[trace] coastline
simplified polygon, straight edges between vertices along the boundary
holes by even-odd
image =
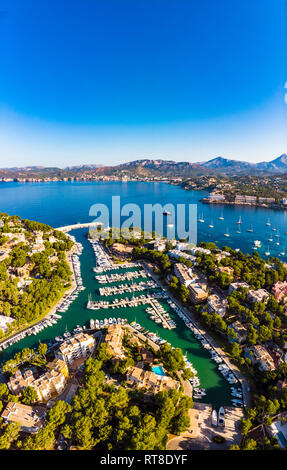
[[[19,335],[26,332],[31,328],[36,326],[45,320],[50,318],[51,315],[55,314],[59,306],[63,301],[64,298],[69,296],[76,288],[77,286],[74,268],[72,261],[72,256],[77,249],[76,243],[67,254],[66,252],[66,259],[69,265],[71,272],[72,272],[71,277],[71,287],[66,290],[65,289],[63,294],[59,300],[51,308],[45,315],[36,321],[21,329],[7,337],[3,338],[0,342],[0,348],[6,341],[10,341]]]
[[[266,204],[260,204],[258,203],[254,204],[242,202],[240,203],[232,201],[212,201],[207,198],[202,198],[200,201],[201,203],[211,205],[223,205],[221,206],[229,205],[237,207],[242,207],[240,206],[249,207],[256,207],[264,209],[269,209],[283,211],[287,210],[287,204],[286,206],[278,204],[272,204],[268,205]]]

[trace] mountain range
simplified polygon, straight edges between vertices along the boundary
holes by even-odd
[[[251,163],[243,161],[233,160],[221,157],[217,157],[205,162],[199,162],[195,163],[187,162],[177,162],[169,160],[155,159],[142,159],[129,162],[114,166],[106,166],[98,164],[93,164],[70,166],[63,168],[37,166],[5,168],[0,169],[0,177],[12,178],[21,177],[37,177],[42,176],[49,177],[65,177],[81,175],[110,176],[145,177],[145,178],[157,176],[166,177],[191,177],[203,175],[223,175],[229,176],[244,175],[265,176],[287,173],[287,154],[283,154],[270,162]]]

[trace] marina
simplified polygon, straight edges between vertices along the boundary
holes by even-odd
[[[87,308],[90,309],[135,307],[141,304],[149,303],[151,306],[146,308],[146,312],[155,323],[161,323],[163,327],[171,329],[176,327],[176,323],[172,321],[169,315],[156,298],[166,299],[171,308],[183,321],[187,328],[191,330],[194,336],[211,355],[211,360],[218,364],[218,369],[226,381],[231,385],[237,384],[240,388],[240,383],[223,359],[214,349],[203,334],[201,334],[195,325],[173,301],[163,289],[154,280],[152,286],[161,290],[153,295],[143,295],[136,297],[121,299],[116,298],[112,303],[102,301],[98,302],[88,301]],[[192,369],[193,376],[190,380],[194,393],[194,399],[202,399],[206,394],[206,390],[200,386],[200,379],[196,370],[191,362],[185,356],[186,366]],[[102,267],[98,265],[99,273],[102,268],[106,270],[108,265],[111,270],[114,265],[107,252],[100,242],[92,242],[94,253],[101,253],[101,259]],[[122,292],[123,285],[117,288],[99,288],[100,295],[103,295],[103,289],[104,289],[104,295],[116,295]],[[231,400],[237,406],[243,406],[243,401],[236,397]],[[139,323],[133,322],[140,331],[145,329]],[[162,339],[153,333],[155,340],[162,344]],[[242,391],[238,388],[238,397]],[[146,271],[147,276],[151,275]],[[127,272],[123,274],[127,276]]]
[[[93,314],[91,309],[87,309],[88,302],[107,302],[106,307],[95,310],[96,316],[100,320],[108,317],[126,318],[129,324],[134,321],[174,346],[180,347],[198,374],[194,385],[205,390],[204,401],[218,407],[236,404],[230,400],[244,400],[240,395],[241,383],[230,383],[217,366],[225,362],[208,344],[200,340],[171,306],[166,296],[162,295],[159,288],[149,291],[150,300],[157,300],[176,325],[176,328],[164,328],[152,311],[153,307],[140,296],[145,296],[146,292],[125,293],[120,296],[120,304],[109,297],[99,296],[99,288],[108,285],[129,282],[135,283],[142,279],[149,279],[130,273],[143,271],[141,264],[128,262],[116,264],[103,257],[103,250],[97,246],[99,262],[95,256],[93,246],[86,238],[87,229],[80,229],[71,233],[83,246],[83,252],[77,255],[81,264],[80,269],[84,290],[79,292],[63,312],[55,312],[63,318],[54,318],[58,323],[47,324],[41,331],[33,330],[30,335],[18,336],[17,342],[10,342],[0,353],[1,363],[25,347],[35,347],[39,341],[49,343],[56,337],[63,337],[64,332],[71,331],[78,325],[82,327],[88,325]],[[237,251],[251,252],[255,238],[261,239],[261,248],[257,249],[262,257],[266,250],[272,256],[285,252],[283,242],[276,253],[275,234],[279,230],[282,239],[286,234],[286,224],[287,214],[279,211],[250,207],[236,207],[204,206],[204,212],[199,201],[205,193],[201,191],[187,191],[160,182],[157,187],[154,183],[138,183],[134,182],[127,185],[130,200],[136,197],[140,207],[143,201],[138,195],[138,188],[144,188],[144,201],[152,203],[157,200],[156,187],[160,188],[161,200],[174,200],[178,203],[192,202],[199,205],[198,212],[206,222],[198,223],[198,240],[212,241],[219,246],[229,245]],[[104,203],[111,190],[111,183],[66,183],[33,184],[34,197],[42,204],[41,211],[26,201],[31,196],[26,184],[12,184],[3,191],[3,202],[8,211],[18,212],[20,216],[42,221],[58,227],[67,225],[76,220],[88,220],[81,215],[93,200],[94,191],[100,188]],[[52,191],[48,207],[44,201],[44,195],[48,188],[58,189],[56,193]],[[242,216],[241,235],[236,234],[238,216]],[[114,189],[120,194],[124,187],[122,183],[113,183]],[[252,239],[246,229],[252,224],[254,228]],[[200,401],[201,391],[194,390],[194,397]],[[224,233],[227,228],[230,235],[227,243]],[[231,387],[235,387],[238,395],[232,395]],[[207,226],[212,219],[214,227],[212,230]],[[265,226],[269,217],[271,226]],[[97,276],[109,276],[106,278],[96,279]],[[20,190],[21,197],[14,200]],[[274,242],[268,242],[268,238],[272,238]],[[116,280],[114,274],[121,276]],[[64,196],[59,198],[59,191]],[[53,193],[58,197],[53,199]],[[231,375],[230,382],[234,380]]]

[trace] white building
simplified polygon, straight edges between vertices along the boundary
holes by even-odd
[[[210,254],[211,252],[210,250],[202,247],[193,247],[190,249],[190,253],[193,255],[196,255],[200,253],[206,254]]]
[[[250,287],[246,282],[236,282],[231,284],[230,283],[229,290],[229,294],[230,294],[234,291],[239,289],[240,288],[247,288],[249,291]]]
[[[250,290],[247,297],[248,300],[253,303],[260,302],[267,302],[270,296],[268,292],[264,289],[260,289],[256,290]]]
[[[216,313],[220,316],[222,317],[224,316],[226,312],[227,300],[225,299],[221,299],[218,295],[214,294],[208,297],[207,302],[207,309],[209,313]]]
[[[80,333],[76,335],[62,343],[60,347],[56,353],[56,357],[63,360],[68,364],[72,364],[74,360],[91,355],[95,348],[95,338],[92,336],[84,333]]]
[[[193,281],[193,275],[192,270],[187,268],[184,264],[178,263],[176,263],[174,267],[174,271],[181,284],[185,285],[187,288]]]
[[[7,316],[1,315],[0,316],[0,329],[5,333],[6,333],[8,329],[8,325],[13,323],[15,320],[12,318]]]
[[[194,264],[196,261],[196,257],[192,255],[186,253],[182,251],[174,249],[169,251],[168,254],[171,258],[177,259],[181,257],[185,259],[189,260]]]

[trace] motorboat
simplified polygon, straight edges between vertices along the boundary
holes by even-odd
[[[224,232],[224,236],[228,238],[229,237],[230,237],[229,231],[228,228],[225,234]]]
[[[218,417],[218,425],[224,427],[225,425],[225,411],[223,406],[221,406],[219,410]]]
[[[217,427],[218,423],[218,419],[216,410],[214,409],[212,412],[212,425],[216,427]]]

